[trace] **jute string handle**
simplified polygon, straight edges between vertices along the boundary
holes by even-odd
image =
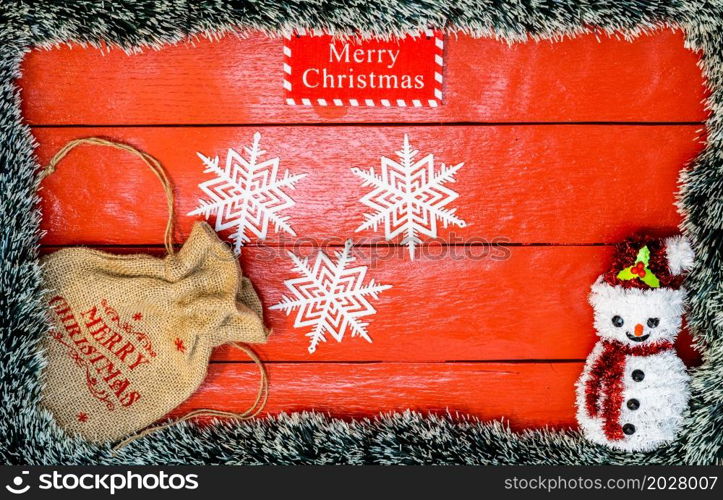
[[[164,238],[164,242],[166,250],[169,255],[174,255],[173,241],[174,223],[174,196],[172,186],[164,169],[158,160],[150,155],[131,146],[123,143],[108,140],[98,137],[90,137],[72,140],[65,144],[53,157],[40,174],[40,181],[55,171],[59,162],[72,150],[81,145],[94,145],[105,146],[128,152],[140,158],[152,171],[160,181],[165,192],[168,211],[168,218],[165,230]]]
[[[231,345],[244,352],[249,356],[256,365],[259,371],[259,386],[255,400],[251,406],[243,412],[237,413],[227,411],[210,409],[196,409],[189,412],[177,419],[173,420],[154,426],[149,427],[121,441],[112,448],[113,454],[131,443],[148,435],[162,430],[181,422],[200,417],[225,418],[239,420],[248,420],[253,418],[259,414],[265,406],[268,399],[268,377],[264,366],[257,354],[250,348],[244,344],[236,343],[232,343]]]
[[[41,181],[55,171],[59,162],[63,160],[71,150],[82,145],[90,145],[105,146],[128,152],[141,159],[152,171],[159,180],[165,192],[169,217],[166,226],[164,237],[164,243],[167,253],[172,256],[176,254],[173,247],[174,215],[174,197],[172,185],[161,163],[154,157],[130,145],[97,137],[88,137],[68,141],[53,157],[48,164],[40,173]],[[268,377],[264,366],[260,359],[252,349],[245,345],[238,343],[231,343],[234,347],[246,353],[256,365],[259,371],[259,386],[255,400],[251,406],[245,411],[240,413],[210,409],[199,409],[193,410],[179,418],[154,426],[150,426],[123,440],[111,449],[114,454],[120,449],[137,440],[181,422],[200,417],[225,418],[241,420],[247,420],[255,417],[263,410],[268,399]]]

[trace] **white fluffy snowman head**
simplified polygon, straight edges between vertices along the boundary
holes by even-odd
[[[599,277],[592,287],[589,300],[594,310],[594,324],[597,334],[602,338],[633,346],[662,341],[673,342],[680,331],[684,309],[685,291],[682,287],[682,274],[691,267],[693,260],[692,250],[686,240],[679,236],[661,240],[632,240],[619,247],[615,265],[611,271]]]
[[[625,289],[607,284],[600,277],[593,286],[590,301],[594,310],[594,325],[597,333],[601,338],[618,341],[624,344],[635,345],[666,340],[673,342],[681,328],[685,293],[683,289],[673,290],[665,288],[647,290],[636,288]]]

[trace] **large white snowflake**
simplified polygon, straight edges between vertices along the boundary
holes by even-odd
[[[300,258],[292,252],[288,252],[295,265],[294,269],[301,277],[284,281],[286,286],[293,293],[293,297],[283,296],[278,304],[271,306],[271,310],[283,310],[288,316],[293,310],[298,309],[294,327],[314,327],[306,336],[310,338],[308,351],[313,354],[316,350],[319,342],[326,342],[326,333],[341,343],[347,330],[351,331],[351,337],[358,336],[372,343],[366,328],[369,324],[358,319],[376,313],[368,298],[378,299],[378,294],[392,286],[377,284],[373,279],[364,285],[367,270],[367,266],[346,267],[356,259],[351,255],[352,243],[349,239],[345,245],[343,251],[337,252],[335,263],[322,251],[317,254],[313,267],[310,267],[308,258]]]
[[[278,179],[279,161],[277,157],[261,161],[260,159],[266,152],[260,149],[261,134],[257,132],[253,137],[253,143],[251,147],[244,146],[248,159],[229,147],[227,153],[225,167],[219,167],[219,157],[210,158],[200,153],[196,153],[206,166],[204,173],[214,174],[214,178],[199,184],[200,189],[210,198],[199,200],[199,207],[187,215],[202,215],[207,219],[215,215],[215,230],[219,231],[231,228],[236,228],[231,237],[234,243],[234,250],[238,254],[242,246],[250,240],[249,234],[255,235],[262,240],[266,238],[270,221],[278,232],[283,231],[292,235],[296,235],[288,222],[289,216],[279,216],[279,212],[294,205],[294,200],[285,192],[283,188],[294,189],[295,183],[307,174],[292,175],[286,169],[282,177]]]
[[[441,221],[445,229],[450,223],[465,228],[466,222],[455,215],[456,209],[444,208],[458,197],[458,193],[444,186],[447,182],[451,183],[455,182],[454,176],[465,163],[463,162],[448,168],[443,162],[439,171],[435,170],[433,153],[415,161],[418,151],[411,148],[408,137],[405,133],[402,149],[396,152],[400,161],[381,156],[381,173],[377,175],[373,167],[368,170],[352,168],[353,172],[364,180],[363,186],[371,186],[375,188],[359,200],[376,212],[364,214],[365,222],[356,229],[357,232],[371,228],[376,231],[380,223],[384,223],[385,239],[390,240],[402,234],[401,244],[408,246],[410,257],[414,259],[415,249],[422,241],[419,235],[425,235],[434,239],[437,235],[437,220]]]

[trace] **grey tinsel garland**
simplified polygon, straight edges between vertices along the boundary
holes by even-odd
[[[723,1],[573,0],[457,0],[263,0],[229,1],[132,0],[98,2],[90,0],[58,1],[1,0],[0,9],[0,181],[2,236],[0,247],[3,318],[0,345],[0,456],[5,464],[76,464],[99,463],[167,464],[196,463],[231,464],[328,464],[332,463],[449,464],[713,463],[723,459]],[[41,301],[37,257],[39,236],[33,137],[21,118],[16,79],[22,57],[31,46],[45,46],[68,41],[96,44],[105,40],[131,51],[177,41],[187,37],[257,29],[275,36],[295,28],[319,28],[335,33],[359,32],[370,35],[400,34],[431,25],[481,36],[494,36],[512,41],[534,38],[555,38],[596,30],[604,32],[621,31],[630,36],[662,26],[682,27],[689,48],[703,51],[702,70],[710,88],[707,147],[682,180],[680,207],[684,217],[684,232],[693,240],[698,263],[687,281],[692,305],[687,319],[704,354],[704,364],[693,372],[693,396],[683,432],[674,444],[648,454],[625,454],[589,444],[575,432],[532,431],[514,434],[499,422],[485,423],[452,415],[392,414],[348,422],[313,413],[293,414],[242,423],[221,423],[203,428],[183,423],[133,443],[114,457],[108,449],[68,437],[55,424],[50,415],[39,408],[39,373],[44,361],[36,346],[48,325]]]

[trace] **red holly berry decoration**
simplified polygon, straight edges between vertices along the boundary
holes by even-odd
[[[635,260],[635,265],[627,267],[617,274],[617,278],[621,280],[632,280],[639,279],[651,288],[657,288],[661,285],[658,279],[648,266],[650,262],[650,251],[647,245],[639,250]]]
[[[82,412],[80,412],[77,416],[77,420],[82,423],[84,423],[88,421],[89,417],[86,413]]]
[[[644,278],[646,274],[645,268],[645,264],[643,262],[639,261],[629,269],[631,273],[636,275],[641,278]]]

